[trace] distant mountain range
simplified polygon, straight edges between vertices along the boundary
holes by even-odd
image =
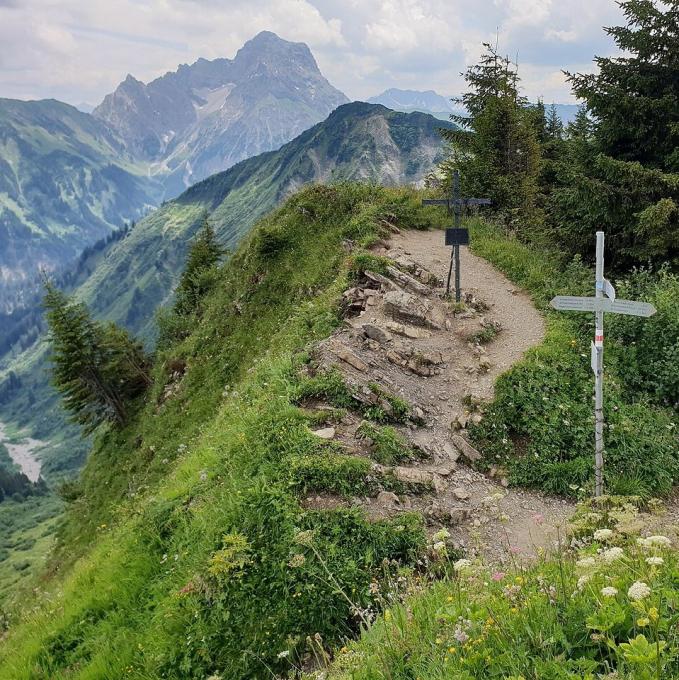
[[[77,257],[83,249],[130,221],[138,219],[158,204],[183,192],[187,187],[246,158],[280,147],[313,125],[325,119],[331,111],[349,100],[323,78],[307,45],[285,41],[270,32],[262,32],[243,46],[233,59],[199,60],[191,65],[183,65],[146,85],[130,76],[90,114],[55,100],[25,102],[0,98],[0,313],[21,304],[25,280],[34,280],[39,268],[57,269]]]
[[[407,112],[418,111],[428,113],[446,121],[452,113],[464,115],[464,108],[454,102],[454,97],[445,97],[432,90],[421,91],[390,88],[378,95],[368,98],[368,102],[381,104],[394,110]],[[565,125],[574,119],[579,107],[577,104],[555,104],[557,113]],[[551,105],[547,101],[546,106]]]
[[[262,32],[243,46],[233,59],[198,60],[145,85],[131,75],[93,111],[93,115],[118,133],[133,156],[150,161],[153,174],[161,177],[166,189],[166,197],[173,197],[191,185],[244,159],[277,148],[321,120],[338,106],[349,101],[345,95],[330,85],[320,72],[312,54],[306,44],[286,42],[272,32]]]

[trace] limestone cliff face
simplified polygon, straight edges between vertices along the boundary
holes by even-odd
[[[309,49],[305,44],[288,42],[269,32],[262,32],[243,46],[233,59],[199,60],[191,65],[183,65],[146,85],[130,76],[94,110],[93,115],[105,122],[121,136],[130,152],[152,163],[152,173],[163,177],[167,198],[177,195],[187,187],[246,158],[277,148],[328,116],[331,111],[349,100],[323,77]]]

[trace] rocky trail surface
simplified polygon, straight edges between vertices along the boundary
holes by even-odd
[[[492,562],[503,562],[553,544],[574,509],[571,503],[532,492],[507,487],[501,471],[492,469],[488,476],[473,469],[470,464],[481,457],[465,437],[467,424],[482,420],[484,405],[493,398],[493,382],[529,349],[542,341],[545,332],[544,321],[527,296],[484,260],[462,248],[463,310],[444,298],[443,283],[447,274],[449,250],[443,246],[442,232],[397,232],[374,251],[394,261],[386,276],[367,271],[360,284],[344,293],[347,311],[345,326],[317,348],[316,369],[338,369],[355,397],[368,403],[377,399],[374,386],[409,403],[414,409],[409,424],[396,426],[416,454],[393,465],[373,464],[376,477],[395,479],[408,494],[382,490],[376,496],[348,499],[328,494],[307,497],[308,507],[330,507],[349,504],[360,505],[373,517],[391,516],[407,510],[421,510],[433,532],[446,526],[455,544],[470,554],[478,554]],[[339,421],[318,431],[319,436],[340,441],[347,456],[369,456],[375,442],[360,415],[350,412]],[[325,404],[315,403],[314,408],[326,408]],[[383,398],[379,405],[390,408]]]

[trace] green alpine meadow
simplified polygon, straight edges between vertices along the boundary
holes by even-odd
[[[24,55],[25,65],[8,49],[0,81],[16,99],[0,99],[0,380],[0,678],[11,680],[664,680],[679,677],[679,58],[679,6],[658,0],[474,7],[423,0],[403,6],[300,3],[218,6],[170,1],[117,9],[75,1],[39,12],[32,3],[0,5],[0,37]],[[33,100],[32,91],[100,105],[75,107],[54,99]],[[58,76],[43,66],[48,54],[60,67]],[[125,64],[136,71],[114,87]],[[191,60],[167,71],[184,52]],[[430,89],[443,81],[448,95]]]

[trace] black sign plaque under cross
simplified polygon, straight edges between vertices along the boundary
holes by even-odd
[[[460,302],[461,298],[460,275],[460,245],[469,245],[469,231],[460,227],[462,209],[473,206],[490,205],[492,200],[485,198],[460,198],[460,175],[459,170],[454,170],[453,175],[451,197],[446,199],[426,199],[422,200],[423,205],[446,205],[449,214],[453,211],[454,217],[454,228],[446,228],[445,244],[453,247],[446,285],[446,294],[449,294],[453,262],[455,263],[455,277],[456,301]]]

